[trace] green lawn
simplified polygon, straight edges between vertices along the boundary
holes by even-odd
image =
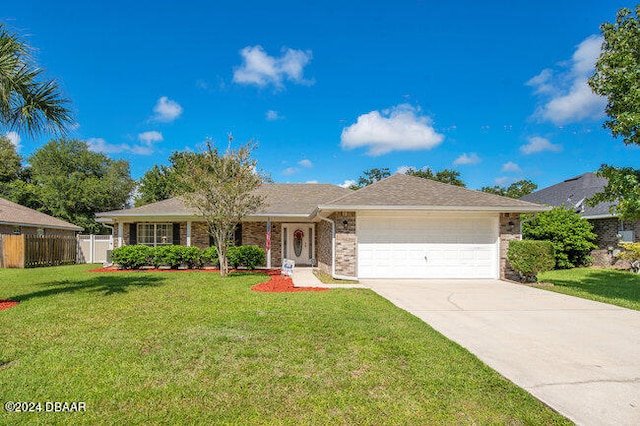
[[[567,270],[556,270],[543,273],[539,275],[539,281],[553,283],[554,287],[543,287],[544,289],[579,297],[616,305],[631,309],[640,310],[640,275],[625,271],[609,269],[578,268]]]
[[[568,421],[490,369],[464,349],[446,339],[424,323],[368,290],[339,290],[293,293],[256,293],[249,287],[266,279],[264,275],[242,274],[222,280],[214,273],[89,273],[90,265],[24,270],[0,270],[0,298],[20,300],[20,305],[0,312],[0,401],[85,401],[88,409],[83,413],[0,413],[0,424],[101,424],[514,424],[564,424]]]

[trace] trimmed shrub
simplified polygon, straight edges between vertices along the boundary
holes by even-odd
[[[626,260],[630,263],[632,271],[640,273],[640,243],[620,243],[619,245],[625,250],[618,253],[616,257]]]
[[[212,246],[207,248],[202,251],[201,259],[203,263],[211,264],[217,266],[219,265],[219,261],[217,248],[216,246]]]
[[[186,264],[190,269],[196,268],[200,268],[202,265],[202,250],[197,247],[193,246],[185,247],[182,253],[182,263]]]
[[[170,245],[166,246],[159,246],[155,248],[153,260],[154,266],[168,266],[172,269],[177,269],[180,265],[185,264],[190,268],[199,267],[201,256],[201,250],[198,248],[193,246],[189,247],[177,245]]]
[[[536,282],[538,273],[553,269],[556,261],[553,244],[549,241],[523,240],[522,241],[514,240],[509,242],[509,247],[507,253],[507,259],[513,269],[521,275],[523,282]]]
[[[229,264],[232,268],[237,268],[242,265],[248,269],[254,269],[258,266],[264,263],[266,254],[264,250],[257,246],[232,246],[228,248],[227,257]]]
[[[523,221],[522,230],[523,238],[533,240],[547,240],[552,242],[555,251],[556,269],[567,269],[579,266],[589,266],[592,261],[590,254],[591,250],[598,249],[594,242],[597,236],[593,232],[593,225],[573,210],[562,207],[555,207],[550,211],[538,213],[532,219]]]
[[[138,269],[143,266],[151,264],[154,256],[154,249],[144,245],[127,245],[116,248],[112,252],[112,261],[116,264],[125,269]]]

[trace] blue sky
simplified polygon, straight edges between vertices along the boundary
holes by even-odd
[[[260,2],[33,1],[25,0],[3,5],[0,19],[35,47],[38,62],[60,81],[66,96],[71,99],[77,125],[71,136],[88,141],[93,149],[130,161],[133,177],[138,178],[155,163],[165,163],[173,150],[196,149],[208,136],[224,148],[231,133],[236,145],[254,138],[260,144],[254,156],[276,182],[316,182],[342,184],[372,167],[389,167],[392,172],[408,167],[455,168],[471,189],[528,178],[543,187],[599,167],[600,163],[639,167],[640,149],[626,146],[602,128],[604,101],[591,93],[585,85],[599,51],[599,24],[613,20],[619,7],[634,7],[633,3],[611,0],[591,1],[443,1]],[[12,135],[24,157],[48,140]]]

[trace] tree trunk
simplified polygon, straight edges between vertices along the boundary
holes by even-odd
[[[228,245],[224,233],[218,230],[216,237],[217,241],[219,264],[220,262],[220,273],[221,277],[227,277],[229,269],[227,255],[227,251]]]

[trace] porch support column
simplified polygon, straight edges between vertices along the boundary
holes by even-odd
[[[124,229],[123,224],[122,222],[118,222],[117,244],[118,247],[121,247],[123,244],[123,235]]]
[[[269,216],[267,219],[266,240],[266,266],[269,270],[271,267],[271,221]]]
[[[191,227],[192,223],[191,221],[187,221],[186,230],[186,246],[191,246]]]

